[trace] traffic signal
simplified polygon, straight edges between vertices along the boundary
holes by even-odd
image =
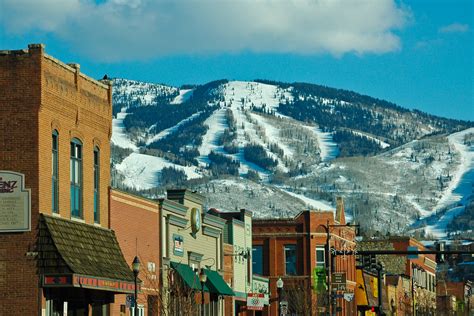
[[[364,255],[362,258],[362,264],[364,268],[369,268],[370,266],[370,256],[368,255]]]
[[[438,252],[441,251],[445,251],[445,242],[443,241],[438,241],[440,242],[436,242],[436,249]],[[436,262],[439,263],[443,263],[445,260],[445,255],[443,254],[437,253],[436,256]]]
[[[370,268],[372,269],[376,269],[377,265],[376,256],[374,255],[370,255]]]

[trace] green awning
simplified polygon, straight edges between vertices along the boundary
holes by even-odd
[[[216,271],[205,269],[204,270],[204,271],[208,278],[206,284],[210,290],[211,293],[219,294],[220,295],[235,296],[235,294],[231,288],[229,287],[220,274]]]
[[[171,267],[179,274],[181,278],[189,288],[201,291],[201,286],[198,274],[189,266],[184,264],[173,262],[171,262]],[[204,291],[208,292],[209,290],[207,286],[208,281],[204,286]]]

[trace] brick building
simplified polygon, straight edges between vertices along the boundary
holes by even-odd
[[[329,256],[325,249],[328,231],[330,248],[340,250],[355,250],[355,232],[353,228],[346,226],[343,201],[339,199],[335,215],[333,211],[303,211],[295,217],[290,219],[253,219],[253,273],[269,277],[270,281],[270,307],[268,315],[277,315],[278,305],[277,287],[276,282],[280,277],[284,282],[281,299],[288,302],[289,313],[304,313],[310,309],[315,313],[326,313],[328,306],[328,293],[325,276],[329,269],[333,272],[345,272],[346,278],[346,293],[354,293],[356,283],[355,260],[353,256]],[[341,309],[344,315],[355,315],[355,302],[337,298],[330,300],[332,304],[332,310]],[[332,288],[337,293],[342,293]],[[331,265],[327,260],[331,260]]]
[[[121,252],[114,233],[109,230],[108,197],[110,146],[112,111],[110,82],[100,82],[83,75],[78,64],[65,64],[46,54],[42,44],[31,44],[28,49],[0,51],[0,188],[0,297],[0,315],[51,315],[66,310],[73,315],[92,313],[96,315],[107,314],[109,303],[113,301],[115,293],[134,293],[133,275]]]
[[[231,306],[226,308],[226,315],[230,316],[235,315],[261,315],[263,310],[268,309],[268,279],[253,275],[252,266],[252,212],[244,209],[237,212],[225,212],[212,208],[208,212],[227,221],[224,228],[224,245],[229,245],[232,247],[228,251],[224,253],[224,261],[229,259],[232,263],[232,276],[230,279],[230,284],[235,294],[235,296],[225,302]],[[248,294],[258,295],[259,303],[254,306],[248,306]]]
[[[139,311],[145,315],[158,315],[159,305],[161,298],[160,285],[160,267],[161,263],[160,256],[160,225],[159,202],[147,199],[116,190],[110,190],[110,226],[115,232],[120,246],[122,250],[127,263],[131,264],[135,256],[139,258],[141,265],[139,275],[139,279],[142,281],[141,286],[142,291],[138,294],[138,303]],[[127,308],[126,299],[126,295],[116,295],[115,302],[111,308],[112,315],[130,315],[131,311]]]
[[[423,254],[418,256],[415,258],[409,256],[406,261],[404,274],[411,278],[412,284],[412,293],[414,297],[412,304],[412,309],[416,315],[434,315],[436,310],[436,269],[437,265],[435,259],[435,255],[431,254]],[[411,237],[391,237],[386,240],[393,245],[394,250],[404,251],[407,250],[428,250],[421,242]]]

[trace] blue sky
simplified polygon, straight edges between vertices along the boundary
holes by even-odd
[[[289,82],[297,81],[314,83],[352,90],[440,116],[474,121],[474,98],[473,31],[474,1],[470,0],[243,0],[177,0],[173,1],[157,0],[0,0],[0,49],[25,49],[28,43],[45,43],[47,53],[66,62],[80,63],[82,71],[96,79],[105,75],[175,85],[190,83],[202,83],[221,78],[244,80],[260,78]]]

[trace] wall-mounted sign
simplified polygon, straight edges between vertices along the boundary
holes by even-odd
[[[185,255],[184,254],[184,239],[181,235],[175,234],[173,234],[173,251],[174,255],[181,256]]]
[[[23,174],[11,171],[4,171],[0,170],[0,232],[14,232],[31,231],[31,203],[30,190],[24,187],[25,183]]]
[[[263,310],[264,306],[264,304],[265,294],[261,293],[248,293],[247,300],[247,309],[250,310]]]
[[[196,208],[192,208],[191,211],[191,224],[192,234],[194,237],[196,233],[200,230],[201,226],[201,215],[200,210]]]

